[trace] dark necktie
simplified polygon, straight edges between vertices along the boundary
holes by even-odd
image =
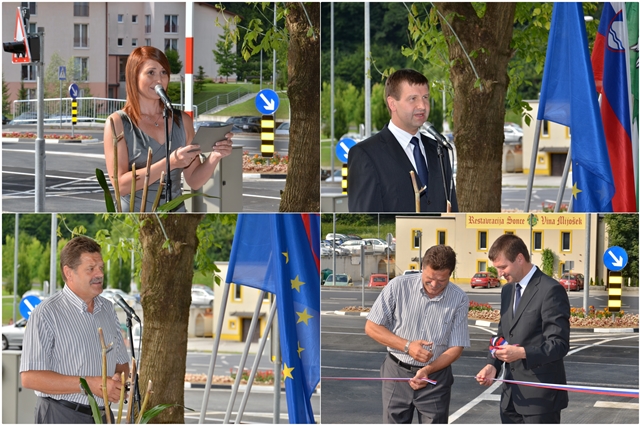
[[[428,171],[424,156],[422,154],[419,144],[419,138],[413,137],[410,142],[413,146],[413,155],[416,166],[416,170],[419,176],[421,182],[423,186],[427,185],[428,179]]]
[[[521,287],[519,283],[517,283],[516,286],[515,300],[514,305],[513,314],[514,316],[521,298]]]

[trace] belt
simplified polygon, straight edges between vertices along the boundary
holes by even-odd
[[[414,372],[416,372],[425,366],[418,366],[409,364],[401,361],[393,355],[391,353],[387,353],[392,361],[393,361],[401,367],[405,369]]]
[[[72,402],[66,400],[62,400],[54,399],[50,397],[45,397],[46,399],[54,402],[78,412],[89,415],[92,415],[92,411],[91,406]],[[104,411],[104,407],[99,407],[99,409],[102,413]]]

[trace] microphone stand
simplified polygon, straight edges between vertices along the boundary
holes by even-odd
[[[137,411],[140,412],[141,406],[141,397],[139,389],[138,373],[139,367],[139,363],[134,377],[133,375],[132,378],[134,388],[130,390],[133,391],[133,401],[132,405],[127,408],[133,409],[132,416],[131,416],[135,422],[136,404],[137,406]],[[131,351],[131,355],[135,360],[135,350],[133,341],[132,322],[132,316],[127,313],[126,325],[128,329],[129,333],[130,347]]]
[[[172,184],[170,174],[170,147],[171,143],[169,139],[169,129],[168,112],[168,108],[165,106],[163,110],[163,114],[165,130],[165,137],[166,159],[165,186],[165,199],[167,203],[171,201],[171,186]]]
[[[442,179],[445,196],[447,203],[446,212],[451,212],[450,194],[447,190],[446,180],[445,176],[444,157],[444,153],[442,147],[442,143],[436,140],[437,148],[437,155],[438,155],[441,168]]]

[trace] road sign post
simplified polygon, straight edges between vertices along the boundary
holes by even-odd
[[[607,280],[608,294],[608,310],[613,313],[619,313],[621,308],[622,282],[622,272],[609,271]]]
[[[342,175],[341,188],[342,186],[342,194],[347,194],[348,190],[348,154],[350,149],[356,144],[355,140],[348,138],[344,138],[337,143],[335,149],[335,153],[338,159],[343,163],[341,175]]]
[[[263,115],[261,123],[261,152],[263,157],[269,158],[273,157],[274,151],[275,127],[275,113],[279,106],[279,98],[276,92],[270,89],[263,89],[256,95],[255,103],[257,110]]]
[[[618,246],[613,246],[606,250],[603,256],[603,261],[605,266],[608,270],[615,271],[620,271],[627,265],[628,261],[628,256],[625,250]]]
[[[62,128],[62,81],[66,81],[66,66],[59,66],[58,74],[59,80],[59,92],[60,98],[59,111],[60,119],[59,123],[59,127]]]
[[[72,107],[71,123],[72,135],[70,136],[74,137],[74,128],[77,123],[77,98],[79,93],[79,89],[76,83],[72,83],[69,87],[69,94],[72,99],[71,105]]]

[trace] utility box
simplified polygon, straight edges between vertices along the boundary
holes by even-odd
[[[34,391],[22,387],[20,375],[19,371],[22,351],[2,351],[2,423],[27,424],[33,424],[35,419],[35,409],[37,398]]]
[[[243,171],[242,146],[233,146],[231,154],[220,161],[217,166],[213,174],[212,178],[208,180],[198,192],[211,196],[215,196],[218,198],[209,198],[205,196],[195,196],[185,201],[185,205],[188,212],[226,212],[230,213],[243,211]],[[185,181],[183,188],[183,193],[191,193],[195,192],[189,188]]]
[[[348,195],[338,194],[321,194],[321,213],[344,212],[349,212],[348,207]]]

